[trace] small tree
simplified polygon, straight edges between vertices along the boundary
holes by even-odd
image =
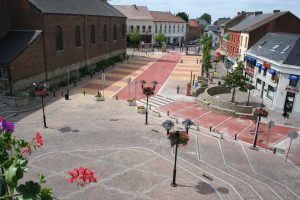
[[[180,17],[187,22],[189,21],[189,15],[187,13],[183,12],[179,12],[175,15]]]
[[[240,91],[246,91],[246,81],[248,80],[243,74],[243,64],[240,62],[239,61],[237,68],[231,73],[230,73],[225,77],[224,78],[224,85],[228,87],[233,89],[232,96],[232,100],[230,101],[234,102],[235,98],[236,88],[239,88]]]
[[[161,33],[156,34],[155,37],[155,41],[159,43],[160,46],[161,44],[161,43],[166,41],[166,38],[164,34],[160,32]]]
[[[212,68],[211,63],[211,58],[210,51],[212,47],[212,37],[205,33],[205,35],[204,33],[200,39],[200,43],[202,46],[203,56],[203,65],[204,69],[206,72],[206,77],[209,77],[209,69]]]
[[[141,41],[142,37],[138,30],[137,29],[135,30],[131,33],[130,33],[129,37],[130,41],[134,44],[134,48],[137,47],[138,43]]]
[[[201,19],[206,20],[208,24],[211,24],[211,15],[207,13],[204,13],[204,15],[203,13],[199,19]]]

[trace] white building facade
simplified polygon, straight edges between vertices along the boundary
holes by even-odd
[[[212,37],[212,48],[215,49],[219,47],[220,45],[220,40],[219,36],[215,33],[211,31],[208,31],[207,33],[209,37]]]
[[[154,34],[162,33],[166,36],[168,45],[169,44],[177,45],[181,45],[186,42],[187,30],[188,22],[185,21],[179,17],[175,16],[169,12],[151,11],[150,12],[154,19]]]
[[[245,59],[246,73],[252,82],[254,87],[255,85],[254,94],[262,99],[262,103],[266,106],[274,110],[283,112],[285,110],[289,112],[293,116],[300,117],[300,60],[297,55],[297,47],[300,51],[299,44],[300,46],[300,35],[279,33],[268,33],[257,43],[247,51],[245,53]]]

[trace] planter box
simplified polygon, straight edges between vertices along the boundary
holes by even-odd
[[[213,137],[216,137],[220,139],[223,139],[224,137],[223,133],[219,133],[215,132],[211,131],[213,132],[210,132]]]
[[[144,114],[146,113],[146,109],[145,108],[141,109],[138,109],[137,107],[137,113]]]
[[[104,101],[104,97],[100,96],[102,97],[95,97],[95,100],[98,101]]]
[[[131,106],[136,106],[136,104],[137,106],[136,101],[131,101],[133,102],[128,102],[128,105]]]

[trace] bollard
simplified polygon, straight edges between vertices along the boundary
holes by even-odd
[[[151,111],[151,104],[149,104],[149,108]]]
[[[211,133],[212,130],[212,126],[211,125],[209,129]]]
[[[237,140],[237,134],[235,134],[235,140]]]
[[[118,100],[118,96],[116,95],[115,99],[116,97],[116,100]]]
[[[179,93],[179,89],[180,89],[179,85],[175,88],[177,89],[177,93]]]
[[[276,152],[277,148],[274,148],[273,153],[276,154]]]
[[[198,58],[197,60],[197,65],[198,63]]]
[[[197,131],[201,130],[200,129],[199,125],[197,125],[196,128]]]
[[[83,92],[84,96],[86,93],[84,90]]]
[[[169,116],[169,111],[167,111],[167,116]]]
[[[55,90],[53,90],[53,97],[56,97]]]

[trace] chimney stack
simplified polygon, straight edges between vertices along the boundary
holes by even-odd
[[[135,4],[133,5],[136,10],[138,10],[137,5]]]
[[[277,13],[281,11],[279,10],[273,10],[273,13]]]
[[[242,13],[238,12],[237,11],[237,15],[240,15]]]

